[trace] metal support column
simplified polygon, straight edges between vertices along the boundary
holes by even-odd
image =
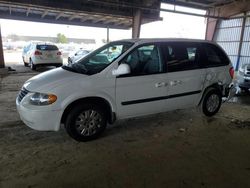
[[[2,42],[1,29],[1,25],[0,28],[0,68],[4,68],[5,66],[4,58],[3,47]]]
[[[108,44],[110,40],[109,37],[109,27],[107,27],[107,42]]]
[[[214,18],[210,18],[208,17],[207,20],[206,33],[205,39],[211,41],[213,40],[214,35],[216,28],[218,20]],[[212,16],[210,15],[212,14],[211,10],[208,10],[207,13],[208,16]],[[213,10],[213,14],[215,14],[215,10]]]
[[[246,13],[244,13],[244,16],[242,24],[240,38],[240,42],[238,52],[237,56],[238,54],[238,56],[236,64],[235,70],[238,71],[240,62],[241,54],[242,45],[243,41],[244,34],[246,21]]]
[[[142,18],[141,14],[142,14],[140,9],[137,9],[135,12],[133,19],[132,35],[132,38],[139,38],[140,36],[141,20],[142,19],[141,16]]]

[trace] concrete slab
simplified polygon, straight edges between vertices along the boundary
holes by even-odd
[[[6,76],[8,73],[8,68],[0,68],[0,76]]]

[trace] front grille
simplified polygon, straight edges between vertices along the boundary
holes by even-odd
[[[21,102],[24,97],[29,93],[29,91],[23,87],[19,93],[18,96],[18,102]]]
[[[246,66],[246,74],[250,74],[250,66]]]

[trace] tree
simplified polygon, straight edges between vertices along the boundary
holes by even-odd
[[[60,43],[67,43],[68,41],[68,40],[64,34],[58,33],[57,36],[57,42]]]

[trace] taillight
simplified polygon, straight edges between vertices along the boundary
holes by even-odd
[[[34,55],[41,55],[43,54],[39,51],[35,51]]]
[[[230,75],[233,80],[234,74],[234,68],[232,66],[229,70]]]
[[[61,55],[63,54],[59,51],[58,53],[57,51],[57,55]]]

